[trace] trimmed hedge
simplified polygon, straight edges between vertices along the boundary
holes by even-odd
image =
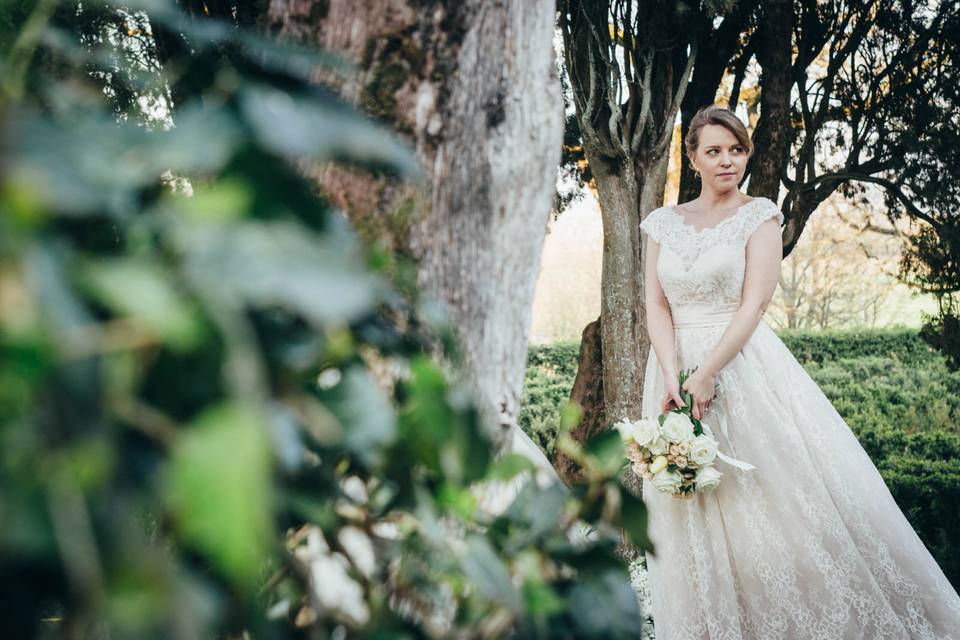
[[[924,343],[915,330],[869,330],[819,332],[793,331],[778,332],[784,342],[811,375],[843,417],[878,468],[894,498],[955,587],[960,586],[960,429],[960,372],[950,372],[943,357]],[[579,344],[571,341],[530,347],[520,425],[546,452],[551,453],[558,429],[560,409],[567,400],[576,374]]]

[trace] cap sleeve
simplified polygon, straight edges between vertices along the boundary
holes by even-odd
[[[745,242],[763,222],[773,217],[777,219],[779,225],[783,225],[784,221],[784,217],[778,205],[771,200],[765,197],[757,197],[756,201],[750,203],[750,209],[743,218],[742,236]]]
[[[640,223],[640,229],[646,232],[650,238],[660,244],[664,236],[667,210],[663,206],[649,213]]]

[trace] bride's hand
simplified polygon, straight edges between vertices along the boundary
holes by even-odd
[[[715,377],[697,368],[685,381],[682,388],[693,396],[693,405],[691,413],[696,419],[701,420],[715,394]]]
[[[683,407],[685,404],[681,397],[679,383],[676,377],[666,381],[666,387],[664,395],[661,401],[661,413],[665,413],[675,407]]]

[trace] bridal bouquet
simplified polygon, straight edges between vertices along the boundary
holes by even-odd
[[[714,467],[714,462],[718,458],[731,465],[744,470],[754,469],[753,465],[727,456],[718,450],[718,444],[710,427],[693,416],[691,410],[692,402],[688,394],[683,408],[674,408],[655,419],[643,418],[636,421],[621,420],[614,425],[620,434],[626,447],[626,457],[632,463],[634,472],[646,480],[652,482],[656,489],[679,499],[690,499],[695,493],[714,490],[719,484],[723,474]],[[685,379],[685,372],[681,372],[681,385]]]

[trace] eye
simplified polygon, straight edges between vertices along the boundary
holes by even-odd
[[[718,151],[715,149],[711,149],[706,152],[709,154],[707,155],[716,153]]]

